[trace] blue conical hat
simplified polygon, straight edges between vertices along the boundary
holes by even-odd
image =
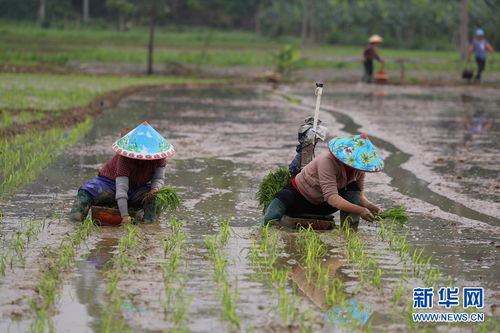
[[[172,156],[175,152],[174,147],[165,139],[150,125],[146,122],[144,122],[124,136],[117,140],[112,146],[113,150],[120,155],[130,158],[144,160],[153,160],[160,159]]]
[[[364,135],[348,136],[333,138],[329,143],[329,148],[332,154],[340,161],[358,170],[368,172],[377,172],[382,170],[384,166],[383,160],[378,152],[367,136],[363,134]]]

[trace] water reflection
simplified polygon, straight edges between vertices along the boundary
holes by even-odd
[[[55,319],[57,330],[66,330],[72,327],[64,327],[72,321],[67,318],[74,318],[79,320],[83,317],[87,319],[87,325],[96,330],[100,322],[105,295],[105,285],[103,281],[103,267],[112,257],[118,242],[118,238],[103,238],[89,254],[85,260],[76,261],[77,275],[73,281],[71,287],[76,295],[76,300],[69,297],[62,297],[60,305],[61,311]],[[78,313],[66,311],[66,309],[75,308],[75,305],[70,303],[78,303],[82,305],[86,314],[81,313],[82,307],[81,306]],[[58,320],[58,318],[64,318],[64,321]]]

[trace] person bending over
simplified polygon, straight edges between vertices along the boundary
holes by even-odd
[[[316,156],[290,183],[277,193],[267,209],[262,224],[280,225],[281,219],[285,214],[292,217],[304,214],[329,215],[340,210],[340,220],[342,226],[349,218],[353,227],[356,227],[359,222],[359,217],[371,222],[374,220],[374,214],[379,214],[383,211],[364,196],[365,174],[371,172],[380,172],[384,165],[382,158],[366,135],[358,135],[333,138],[329,143],[329,151]]]
[[[174,147],[147,123],[145,122],[132,130],[128,129],[122,130],[121,137],[111,146],[117,154],[99,170],[98,176],[80,187],[68,218],[72,222],[80,222],[85,219],[91,206],[109,206],[118,205],[123,224],[127,224],[129,220],[129,205],[135,208],[144,210],[143,222],[152,223],[156,217],[153,194],[163,188],[165,175],[166,158],[172,156],[175,152]]]

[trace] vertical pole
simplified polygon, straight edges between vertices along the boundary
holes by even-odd
[[[154,41],[154,37],[155,29],[157,14],[157,0],[151,0],[150,27],[150,29],[148,47],[147,71],[148,76],[149,75],[153,74],[153,61]]]
[[[460,29],[460,50],[461,60],[463,61],[465,60],[467,56],[468,40],[468,0],[462,0],[461,2],[461,6]]]
[[[45,21],[46,12],[45,9],[45,0],[40,0],[39,4],[38,17],[38,24],[42,27]]]
[[[313,131],[316,132],[317,127],[318,123],[320,106],[323,87],[323,83],[316,83],[315,96],[316,94],[316,103],[314,117],[313,127]],[[316,138],[317,137],[314,137],[314,142]]]
[[[89,0],[83,0],[83,22],[87,22],[89,18]]]

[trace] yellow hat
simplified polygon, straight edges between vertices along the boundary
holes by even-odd
[[[374,35],[373,35],[367,40],[371,43],[379,43],[383,41],[383,38],[380,36],[376,34]]]

